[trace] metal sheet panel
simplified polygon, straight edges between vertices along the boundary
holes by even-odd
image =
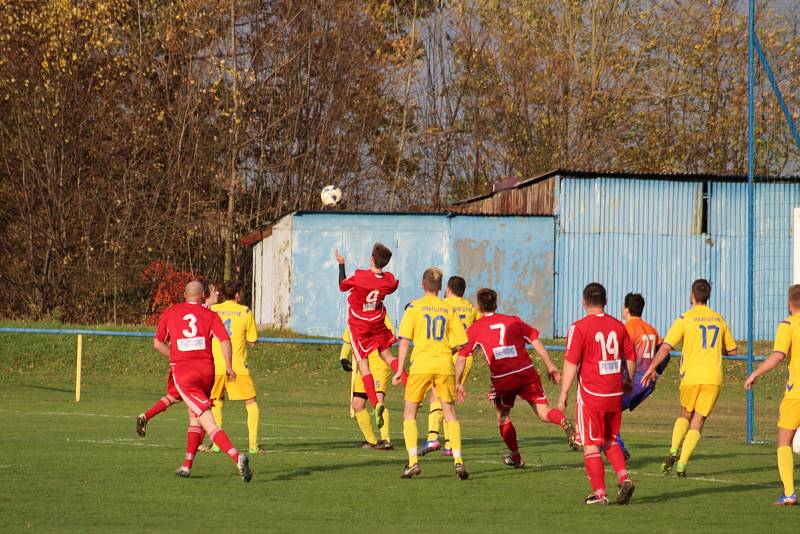
[[[257,323],[279,328],[288,328],[291,323],[291,310],[290,306],[291,284],[290,272],[292,244],[292,215],[288,215],[275,223],[271,228],[271,235],[257,243],[253,250],[253,302],[255,317]]]
[[[452,218],[451,229],[453,273],[464,277],[468,284],[466,297],[473,302],[478,288],[489,287],[495,289],[499,296],[499,308],[501,312],[518,315],[535,326],[546,337],[552,337],[554,290],[553,274],[554,258],[554,223],[552,217],[457,217]]]
[[[348,274],[359,268],[368,268],[371,250],[374,242],[382,242],[394,252],[388,268],[400,281],[400,289],[386,300],[387,309],[396,327],[399,322],[399,316],[407,301],[420,295],[420,282],[423,270],[432,265],[438,265],[447,273],[449,218],[445,215],[399,215],[343,214],[297,214],[294,219],[294,243],[292,257],[292,329],[305,334],[338,337],[343,333],[346,316],[346,295],[339,292],[337,280],[338,268],[334,258],[334,249],[338,247],[346,259]]]
[[[710,268],[706,244],[701,236],[649,236],[605,233],[601,234],[560,234],[556,284],[556,336],[564,337],[570,324],[584,315],[582,304],[582,290],[589,282],[599,282],[606,288],[609,300],[608,313],[621,318],[623,298],[629,292],[641,293],[646,301],[644,319],[654,325],[660,332],[665,333],[674,318],[689,306],[689,286],[694,279],[708,276]]]
[[[693,235],[699,233],[698,208],[702,201],[702,184],[697,182],[635,180],[615,178],[579,179],[562,178],[560,182],[559,207],[560,225],[564,233],[583,234],[611,233],[637,235]]]

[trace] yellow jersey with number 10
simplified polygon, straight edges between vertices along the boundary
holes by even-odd
[[[663,341],[673,347],[683,341],[682,353],[680,369],[681,385],[721,385],[723,381],[722,362],[723,349],[727,352],[733,351],[737,346],[723,317],[706,305],[696,305],[676,319]]]
[[[786,356],[787,362],[788,375],[784,397],[788,399],[800,399],[800,312],[787,318],[778,325],[774,342],[773,351],[780,352]]]
[[[247,344],[256,342],[258,336],[253,312],[247,306],[240,304],[233,300],[228,300],[211,306],[211,310],[218,314],[230,336],[232,347],[232,365],[235,373],[243,375],[250,375],[247,361]],[[219,341],[215,337],[212,342],[212,350],[215,366],[215,374],[220,375],[225,374],[226,370]]]
[[[438,296],[425,296],[408,304],[401,320],[398,336],[412,341],[414,345],[411,360],[410,374],[427,374],[450,375],[455,374],[452,358],[452,350],[467,343],[467,338],[463,325],[451,306]]]

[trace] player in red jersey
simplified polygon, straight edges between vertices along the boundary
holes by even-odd
[[[162,314],[158,324],[154,340],[154,349],[169,359],[175,387],[188,409],[189,421],[186,458],[183,464],[176,472],[177,476],[190,477],[193,460],[206,431],[218,447],[229,455],[235,463],[244,481],[249,482],[252,476],[247,455],[239,453],[223,430],[218,427],[210,410],[212,402],[209,397],[214,380],[214,367],[211,345],[212,335],[220,341],[228,375],[231,380],[235,379],[231,361],[231,345],[229,336],[219,316],[202,304],[204,293],[202,283],[194,280],[185,287],[185,302],[173,305]]]
[[[398,340],[385,324],[386,311],[382,301],[397,290],[399,283],[390,272],[384,272],[383,269],[390,261],[392,254],[389,249],[380,243],[376,243],[373,248],[370,260],[370,270],[356,270],[350,277],[346,277],[345,260],[336,249],[335,254],[339,267],[339,290],[348,293],[348,310],[347,327],[350,333],[352,352],[359,369],[367,396],[374,410],[376,425],[380,429],[383,425],[384,405],[378,398],[367,358],[371,352],[378,351],[379,355],[391,368],[395,374],[398,370],[398,362],[389,348]],[[404,370],[402,382],[406,383],[407,377]]]
[[[628,475],[623,453],[616,440],[620,429],[623,391],[630,388],[631,377],[635,376],[636,359],[633,345],[624,324],[604,312],[607,301],[605,288],[597,283],[590,283],[583,289],[583,306],[587,316],[572,324],[569,329],[565,351],[560,395],[558,405],[561,410],[565,410],[569,391],[577,375],[578,382],[576,406],[577,444],[584,446],[584,464],[593,492],[585,500],[585,504],[608,504],[605,485],[604,464],[601,455],[602,449],[616,473],[620,487],[616,502],[620,504],[627,504],[633,494],[634,486]],[[627,377],[623,372],[623,360],[627,369]]]
[[[491,373],[491,386],[489,397],[496,409],[500,433],[510,452],[504,455],[503,462],[507,465],[517,468],[525,467],[517,443],[516,430],[510,418],[510,412],[517,396],[528,402],[541,421],[559,425],[566,433],[568,445],[577,450],[574,438],[574,427],[561,410],[548,408],[548,401],[539,376],[526,349],[526,343],[531,343],[548,370],[548,376],[556,385],[560,380],[560,374],[539,338],[539,332],[518,317],[496,313],[497,305],[497,293],[491,289],[483,288],[478,291],[476,298],[481,316],[467,330],[468,343],[459,351],[455,367],[456,391],[459,400],[463,402],[467,395],[461,380],[467,358],[477,346],[482,349]]]
[[[136,432],[141,437],[146,437],[146,432],[147,424],[152,418],[168,409],[172,406],[181,402],[180,394],[175,387],[171,367],[168,376],[166,394],[155,403],[151,408],[137,416],[136,425]],[[208,309],[212,305],[217,303],[219,298],[219,288],[221,284],[217,282],[207,283],[203,282],[205,301],[203,305]]]

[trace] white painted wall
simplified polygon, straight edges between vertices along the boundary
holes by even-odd
[[[278,328],[289,328],[291,324],[291,273],[292,231],[293,215],[288,215],[273,224],[271,228],[272,234],[254,245],[253,254],[253,284],[254,310],[256,322],[261,325]]]

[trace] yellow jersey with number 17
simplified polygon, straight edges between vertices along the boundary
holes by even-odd
[[[250,375],[247,361],[247,344],[256,342],[258,336],[253,312],[247,307],[231,299],[211,306],[211,310],[218,314],[230,336],[232,347],[232,365],[235,373],[243,375]],[[226,370],[219,341],[215,337],[212,342],[212,349],[215,366],[215,374],[224,375]]]
[[[427,295],[408,304],[401,320],[399,331],[399,337],[411,340],[414,344],[409,374],[426,374],[451,375],[455,374],[452,358],[452,350],[467,343],[467,338],[463,325],[451,306],[443,298]]]
[[[788,373],[784,398],[789,399],[800,399],[800,313],[791,316],[785,319],[778,325],[773,346],[773,351],[782,353],[786,356]]]
[[[680,369],[681,385],[721,385],[723,381],[722,362],[723,351],[730,352],[736,348],[735,342],[723,317],[706,305],[696,305],[675,320],[663,341],[673,347],[683,341],[682,353]]]
[[[445,298],[444,301],[452,307],[456,315],[460,319],[465,330],[471,326],[480,315],[470,302],[462,297],[456,297],[454,296]]]

